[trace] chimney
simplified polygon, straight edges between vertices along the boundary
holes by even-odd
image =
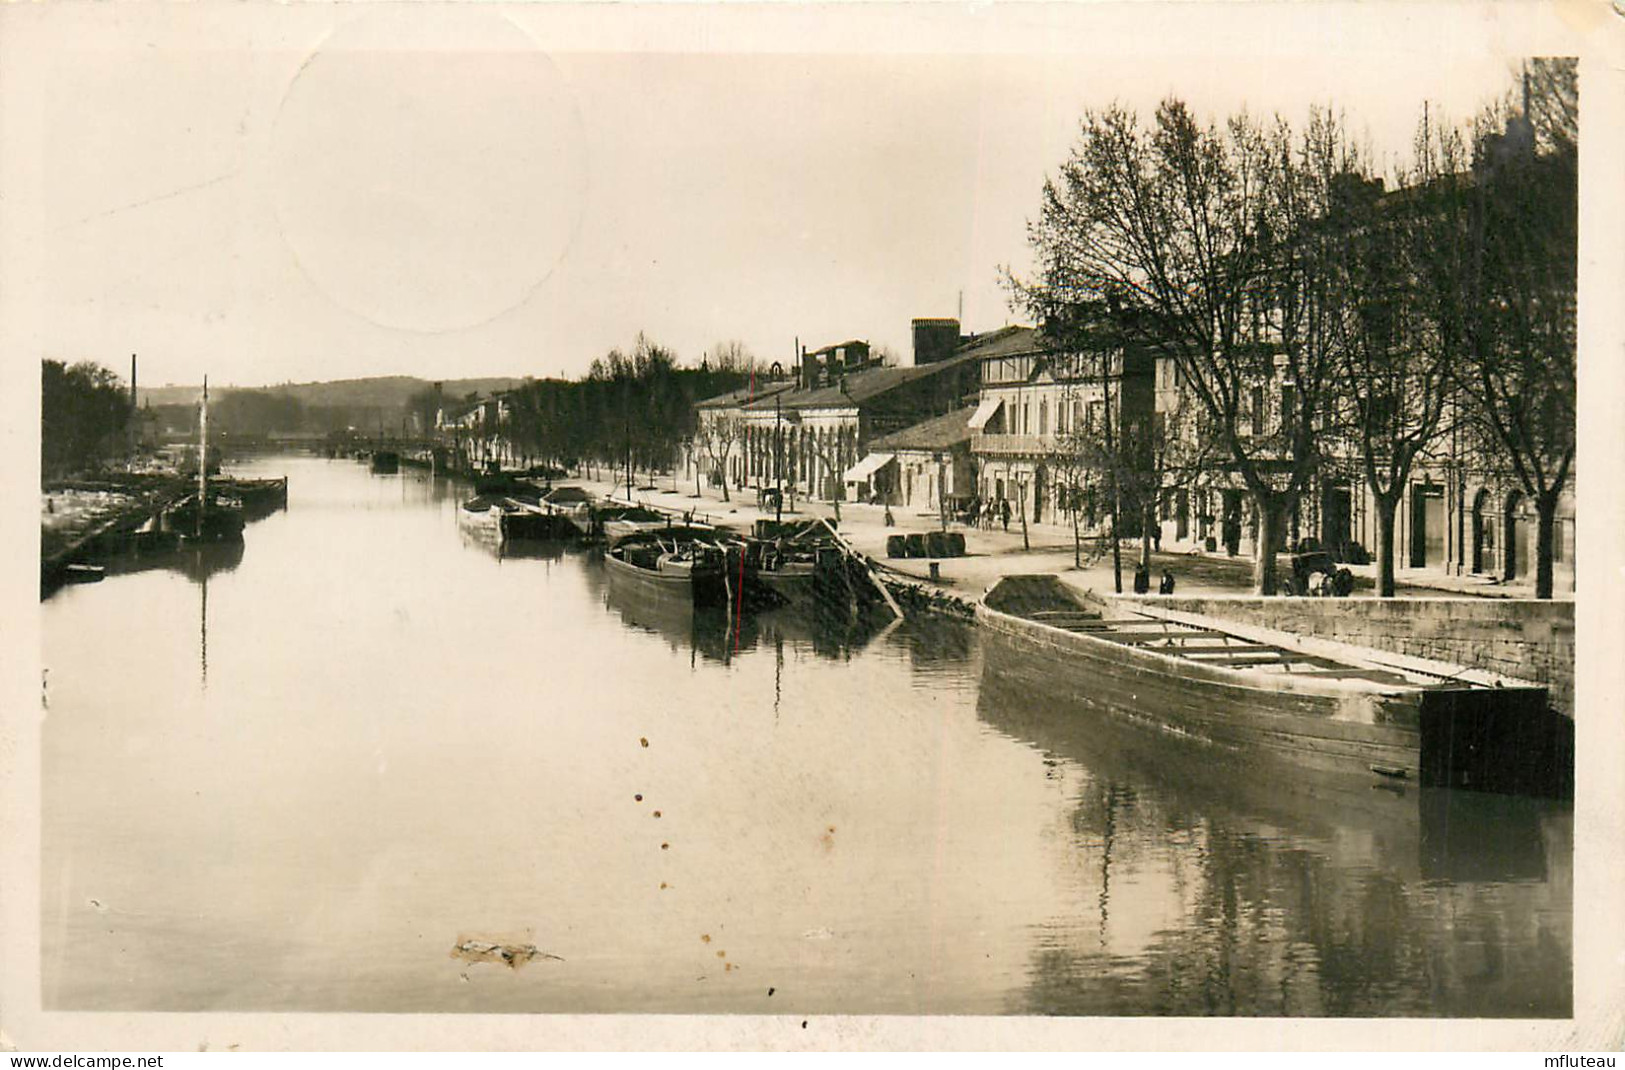
[[[915,366],[931,364],[952,356],[960,341],[959,321],[955,319],[916,318],[912,321],[913,335],[913,359]]]
[[[130,393],[131,410],[137,408],[137,355],[132,353],[131,360]]]

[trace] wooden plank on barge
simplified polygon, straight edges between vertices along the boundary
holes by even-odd
[[[1136,645],[1151,642],[1159,642],[1171,639],[1232,639],[1229,633],[1214,630],[1192,629],[1180,631],[1149,631],[1136,629],[1116,629],[1103,632],[1101,637]]]

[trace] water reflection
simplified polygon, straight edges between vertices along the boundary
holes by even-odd
[[[813,601],[738,614],[725,607],[696,607],[683,599],[628,584],[619,584],[596,560],[591,570],[600,585],[606,607],[632,628],[660,635],[672,650],[687,649],[698,657],[726,664],[739,654],[771,647],[781,659],[784,648],[809,651],[823,659],[850,660],[886,631],[893,619],[889,611],[854,609],[847,606],[832,606]]]
[[[488,528],[460,528],[460,534],[463,545],[490,555],[498,560],[519,559],[561,561],[568,550],[581,550],[579,546],[560,540],[504,539],[498,534],[490,534]]]
[[[51,694],[42,734],[42,994],[51,1009],[534,1012],[1560,1014],[1568,1007],[1570,815],[1539,803],[1456,794],[1344,793],[1196,759],[1050,703],[1043,682],[1016,687],[998,648],[971,626],[922,618],[900,623],[796,607],[732,618],[618,593],[591,551],[465,542],[456,515],[468,488],[418,472],[376,477],[351,462],[278,461],[265,474],[290,473],[290,508],[249,528],[245,547],[205,547],[57,594],[40,607]],[[462,939],[530,943],[558,957],[515,969],[457,961],[448,952]]]
[[[156,570],[176,572],[197,584],[205,583],[212,576],[235,571],[242,562],[245,554],[245,542],[230,542],[171,545],[157,549],[136,549],[107,558],[104,565],[108,576],[126,575]]]
[[[1064,864],[1093,892],[1070,912],[1039,924],[1029,984],[1011,1009],[1046,1014],[1398,1015],[1565,1016],[1571,1008],[1567,863],[1571,813],[1553,802],[1441,789],[1385,790],[1294,778],[1287,770],[1238,770],[1221,754],[1077,704],[1034,703],[1021,680],[1020,649],[988,641],[977,714],[986,722],[1041,749],[1050,773],[1065,780],[1072,799]]]
[[[815,601],[782,607],[755,615],[760,642],[775,644],[776,649],[786,644],[793,649],[808,649],[820,657],[832,660],[850,660],[894,629],[893,615],[883,607],[861,607],[855,609],[846,605],[829,605]]]
[[[208,590],[211,577],[235,571],[244,559],[245,545],[242,541],[190,544],[166,541],[153,548],[143,548],[142,540],[133,540],[130,548],[104,559],[108,577],[155,571],[166,571],[181,575],[198,587],[198,657],[201,685],[206,688],[208,680]],[[260,518],[271,514],[265,511]]]
[[[754,646],[758,635],[758,624],[753,614],[737,618],[724,607],[696,607],[689,601],[615,582],[611,576],[603,586],[606,607],[630,628],[660,636],[672,651],[688,650],[693,656],[727,664],[739,648],[749,649]],[[600,562],[591,570],[605,576]]]

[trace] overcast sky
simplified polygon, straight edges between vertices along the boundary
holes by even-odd
[[[908,355],[910,317],[955,315],[961,292],[967,331],[1012,323],[998,267],[1027,264],[1024,229],[1044,180],[1073,144],[1081,111],[1120,99],[1147,113],[1170,92],[1217,116],[1242,108],[1300,119],[1312,103],[1337,105],[1380,154],[1404,151],[1424,100],[1460,119],[1508,86],[1515,55],[1482,28],[1448,35],[1387,5],[1383,21],[1294,23],[1310,51],[1279,47],[1261,23],[1098,15],[1035,26],[1031,10],[952,9],[943,26],[824,11],[816,24],[758,12],[618,13],[616,26],[565,27],[549,12],[463,8],[449,13],[356,7],[133,10],[62,32],[44,66],[41,121],[42,343],[47,356],[101,361],[126,374],[130,352],[140,352],[144,385],[210,381],[243,385],[365,376],[580,375],[592,359],[644,332],[693,363],[716,342],[739,338],[759,357],[789,361],[796,338],[810,347],[856,336]]]

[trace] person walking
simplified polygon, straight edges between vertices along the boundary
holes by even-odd
[[[1012,510],[1008,499],[1000,499],[1000,518],[1005,532],[1008,533]]]

